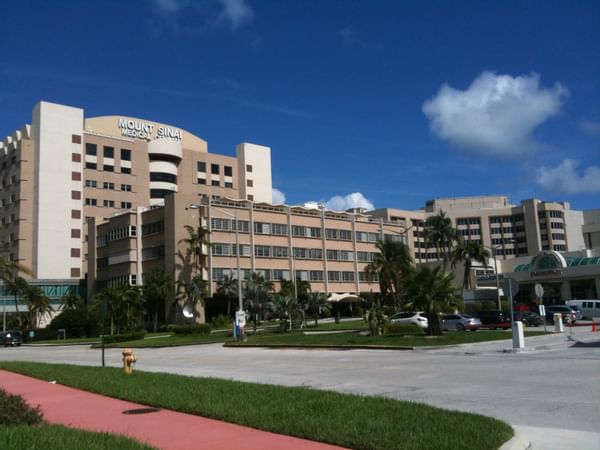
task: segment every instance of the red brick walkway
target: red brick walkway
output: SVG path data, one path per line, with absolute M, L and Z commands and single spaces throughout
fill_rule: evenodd
M 146 406 L 99 395 L 1 370 L 0 371 L 0 387 L 11 393 L 20 395 L 32 406 L 39 405 L 47 422 L 93 431 L 101 431 L 125 435 L 165 450 L 218 450 L 222 449 L 251 450 L 333 450 L 339 447 L 257 430 L 216 420 L 165 410 L 143 414 L 123 414 L 123 411 L 145 408 Z

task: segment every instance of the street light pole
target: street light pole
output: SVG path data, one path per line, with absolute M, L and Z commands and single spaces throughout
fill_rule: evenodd
M 495 273 L 495 277 L 497 292 L 497 306 L 498 310 L 502 310 L 501 304 L 501 300 L 499 286 L 499 278 L 497 262 L 496 255 L 496 248 L 500 248 L 499 247 L 493 246 L 491 247 L 494 261 Z

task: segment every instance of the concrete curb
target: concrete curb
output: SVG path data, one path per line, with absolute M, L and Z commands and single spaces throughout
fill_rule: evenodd
M 515 432 L 515 436 L 511 439 L 502 445 L 499 450 L 528 450 L 532 448 L 532 443 L 527 439 L 519 434 Z

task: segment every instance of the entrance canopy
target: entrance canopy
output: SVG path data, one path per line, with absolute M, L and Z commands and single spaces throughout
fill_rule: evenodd
M 361 298 L 355 294 L 345 293 L 340 294 L 332 293 L 327 299 L 328 302 L 337 303 L 348 303 L 361 301 Z

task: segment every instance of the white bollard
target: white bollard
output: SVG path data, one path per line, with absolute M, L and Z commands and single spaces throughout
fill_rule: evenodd
M 562 319 L 562 315 L 559 313 L 555 313 L 553 317 L 554 317 L 555 332 L 564 332 L 563 322 Z
M 513 340 L 513 348 L 517 349 L 521 349 L 525 348 L 524 332 L 523 323 L 520 321 L 515 321 L 513 324 L 513 332 L 512 336 Z

